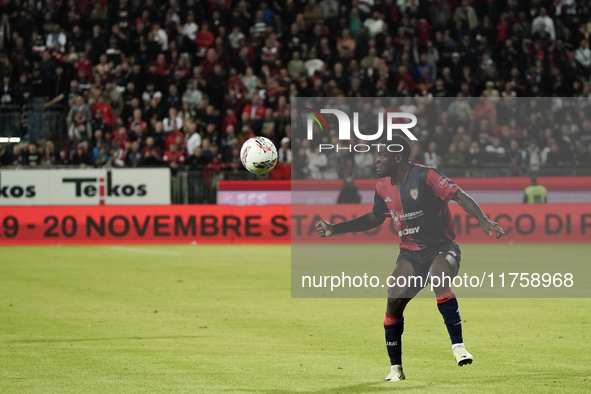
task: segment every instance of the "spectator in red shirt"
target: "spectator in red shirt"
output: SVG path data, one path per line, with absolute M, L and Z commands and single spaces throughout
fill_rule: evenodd
M 104 121 L 112 127 L 115 123 L 115 117 L 112 109 L 110 105 L 106 101 L 104 94 L 100 94 L 98 98 L 98 102 L 92 106 L 93 115 L 100 110 Z
M 218 146 L 212 145 L 210 149 L 211 158 L 209 162 L 206 166 L 203 171 L 203 175 L 205 179 L 210 179 L 212 173 L 219 174 L 223 168 L 227 166 L 223 159 L 222 155 L 219 152 Z
M 209 48 L 206 53 L 206 57 L 201 64 L 203 68 L 203 74 L 207 79 L 213 75 L 215 66 L 222 63 L 219 62 L 218 56 L 214 48 Z
M 188 156 L 186 145 L 185 137 L 183 133 L 181 133 L 176 135 L 175 142 L 174 142 L 177 147 L 177 150 L 183 154 L 184 156 Z
M 496 33 L 496 39 L 497 43 L 501 43 L 505 41 L 507 39 L 507 35 L 509 31 L 510 24 L 507 13 L 503 13 L 502 12 L 500 21 L 497 26 Z
M 415 83 L 413 79 L 408 73 L 407 68 L 404 66 L 400 66 L 398 69 L 398 75 L 395 80 L 394 83 L 394 89 L 398 89 L 400 81 L 404 81 L 406 85 L 406 89 L 410 92 L 412 93 L 413 92 L 415 87 Z
M 488 120 L 490 123 L 496 116 L 496 111 L 495 107 L 491 104 L 490 100 L 484 97 L 480 97 L 478 100 L 478 104 L 474 107 L 473 114 L 474 119 L 477 123 L 484 119 Z
M 75 64 L 78 74 L 79 76 L 81 72 L 87 80 L 91 80 L 92 76 L 92 62 L 87 58 L 86 53 L 82 52 L 81 52 L 80 56 Z
M 170 145 L 174 143 L 176 143 L 177 139 L 179 136 L 184 139 L 184 135 L 182 131 L 179 130 L 176 124 L 177 123 L 173 123 L 173 127 L 172 131 L 171 131 L 166 134 L 165 141 L 165 151 L 169 150 Z M 179 147 L 177 145 L 177 151 Z
M 164 76 L 168 75 L 170 66 L 169 65 L 166 61 L 164 54 L 160 54 L 157 56 L 156 65 L 156 71 L 159 75 Z
M 221 127 L 222 132 L 225 132 L 228 127 L 229 126 L 233 126 L 237 124 L 238 120 L 234 114 L 234 111 L 231 109 L 226 109 L 226 114 L 222 120 L 222 129 Z
M 226 81 L 226 87 L 229 91 L 231 87 L 235 87 L 239 93 L 243 95 L 246 91 L 246 88 L 243 82 L 241 77 L 237 74 L 237 72 L 235 68 L 231 68 L 229 71 L 229 75 Z
M 165 165 L 169 166 L 172 170 L 176 172 L 180 165 L 181 165 L 185 162 L 185 158 L 183 154 L 178 150 L 176 143 L 171 143 L 168 149 L 165 153 L 163 157 L 163 161 Z
M 265 41 L 265 45 L 261 51 L 261 60 L 265 63 L 271 66 L 277 58 L 279 50 L 278 43 L 277 43 L 274 35 L 270 35 Z
M 431 27 L 425 18 L 421 18 L 417 23 L 416 21 L 414 28 L 415 28 L 415 32 L 417 39 L 417 43 L 419 48 L 425 48 L 427 45 L 428 40 L 429 42 L 430 36 Z
M 252 100 L 252 104 L 247 104 L 244 108 L 242 115 L 246 114 L 248 117 L 248 119 L 255 120 L 261 119 L 265 116 L 265 112 L 266 108 L 262 104 L 262 99 L 257 95 L 255 95 Z
M 134 133 L 138 135 L 144 134 L 143 133 L 147 126 L 146 122 L 142 119 L 142 111 L 139 109 L 135 109 L 133 112 L 133 118 L 129 125 L 129 130 Z
M 195 42 L 197 46 L 197 57 L 203 57 L 207 49 L 212 46 L 214 42 L 214 38 L 215 38 L 213 33 L 209 31 L 209 23 L 206 21 L 204 21 L 201 27 L 199 32 L 196 34 L 196 38 Z
M 114 136 L 112 140 L 112 141 L 117 143 L 119 145 L 120 149 L 124 150 L 125 148 L 126 143 L 129 143 L 129 137 L 127 131 L 125 127 L 120 127 L 117 132 Z

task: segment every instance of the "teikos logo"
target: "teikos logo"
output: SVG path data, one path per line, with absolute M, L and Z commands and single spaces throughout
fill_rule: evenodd
M 34 185 L 23 185 L 25 186 L 17 185 L 3 184 L 2 182 L 1 173 L 0 175 L 0 198 L 6 199 L 13 198 L 11 199 L 28 198 L 34 198 L 36 194 L 35 187 Z
M 359 129 L 359 116 L 358 112 L 353 112 L 353 127 L 351 127 L 351 122 L 348 115 L 343 111 L 335 109 L 321 109 L 320 113 L 308 107 L 303 107 L 305 111 L 301 112 L 309 117 L 307 120 L 307 139 L 312 141 L 314 120 L 321 130 L 328 131 L 327 122 L 321 114 L 331 114 L 337 117 L 339 128 L 338 136 L 339 140 L 351 140 L 351 129 L 353 129 L 354 135 L 361 140 L 366 141 L 374 141 L 380 139 L 384 132 L 384 112 L 377 113 L 378 121 L 378 129 L 376 133 L 368 135 L 362 134 Z M 417 119 L 415 115 L 410 113 L 396 112 L 388 112 L 386 115 L 386 136 L 387 140 L 391 140 L 393 135 L 393 131 L 399 130 L 412 141 L 417 141 L 417 138 L 408 130 L 417 124 Z M 344 146 L 329 144 L 319 144 L 320 151 L 327 150 L 365 152 L 371 149 L 370 145 L 376 147 L 379 153 L 381 144 L 359 144 Z M 386 146 L 386 149 L 391 152 L 398 152 L 402 151 L 402 146 L 398 144 L 391 144 Z M 400 118 L 409 119 L 410 123 L 394 123 L 394 119 L 402 119 Z
M 96 196 L 98 191 L 99 197 L 105 198 L 105 196 L 112 197 L 129 197 L 134 196 L 142 197 L 147 194 L 147 184 L 140 184 L 136 186 L 129 184 L 118 184 L 112 181 L 112 173 L 109 169 L 106 174 L 106 186 L 103 178 L 98 179 L 95 177 L 81 177 L 63 178 L 62 183 L 73 183 L 75 186 L 75 196 L 80 197 L 84 196 L 88 197 L 92 197 Z M 99 184 L 97 188 L 97 180 Z

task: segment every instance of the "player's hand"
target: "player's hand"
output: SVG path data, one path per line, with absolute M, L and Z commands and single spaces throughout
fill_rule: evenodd
M 504 230 L 500 227 L 498 223 L 494 222 L 489 219 L 486 219 L 481 222 L 481 227 L 484 232 L 489 236 L 493 235 L 493 231 L 496 232 L 496 238 L 498 239 L 503 235 L 505 234 Z
M 329 237 L 333 235 L 332 227 L 333 225 L 324 220 L 319 220 L 316 225 L 316 229 L 318 233 L 321 237 Z

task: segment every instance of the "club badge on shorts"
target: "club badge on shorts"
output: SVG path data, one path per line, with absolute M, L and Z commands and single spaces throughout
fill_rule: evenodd
M 418 188 L 415 188 L 410 190 L 410 195 L 415 201 L 418 197 L 418 193 L 419 194 Z

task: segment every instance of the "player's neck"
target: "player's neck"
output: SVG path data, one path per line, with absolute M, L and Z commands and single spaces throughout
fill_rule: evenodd
M 403 182 L 406 176 L 408 169 L 410 165 L 410 162 L 407 162 L 406 165 L 399 167 L 395 174 L 391 176 L 391 184 L 394 185 L 399 184 Z

